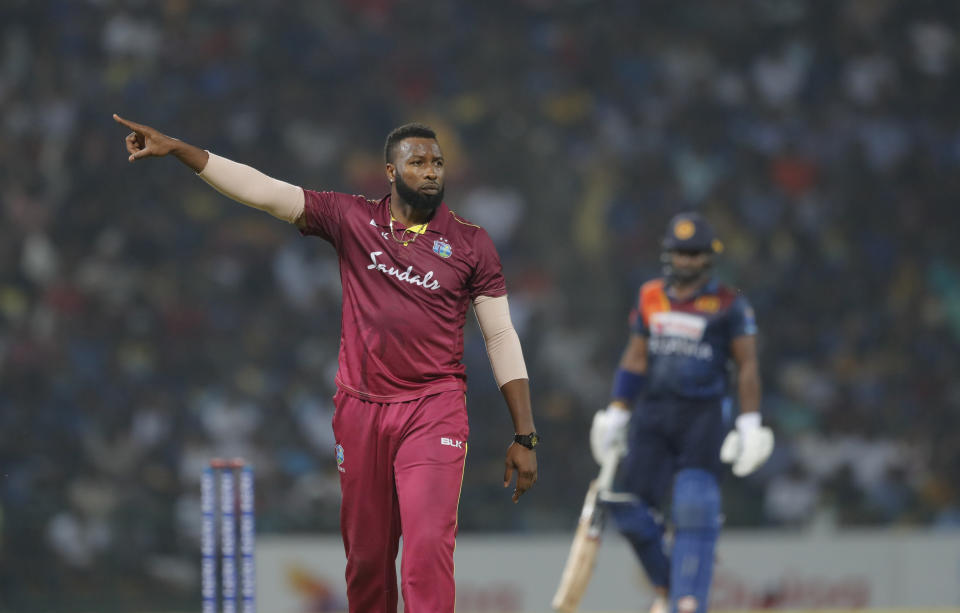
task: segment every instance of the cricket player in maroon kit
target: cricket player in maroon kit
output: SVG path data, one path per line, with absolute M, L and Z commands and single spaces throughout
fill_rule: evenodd
M 462 362 L 463 330 L 469 306 L 473 303 L 496 378 L 512 416 L 515 434 L 505 458 L 504 488 L 517 471 L 514 502 L 537 480 L 536 435 L 531 409 L 528 380 L 517 334 L 511 324 L 500 260 L 485 230 L 457 216 L 444 205 L 444 158 L 432 129 L 410 123 L 391 132 L 385 146 L 385 170 L 391 193 L 378 200 L 332 192 L 314 192 L 273 179 L 257 171 L 114 115 L 115 120 L 133 131 L 125 138 L 130 161 L 172 154 L 221 193 L 296 225 L 303 234 L 319 236 L 336 247 L 343 289 L 342 328 L 333 425 L 342 493 L 341 528 L 347 560 L 346 579 L 351 613 L 392 613 L 397 610 L 398 596 L 395 562 L 401 533 L 403 537 L 402 590 L 406 613 L 446 613 L 454 611 L 455 593 L 453 560 L 459 499 L 469 432 L 465 402 L 466 376 Z

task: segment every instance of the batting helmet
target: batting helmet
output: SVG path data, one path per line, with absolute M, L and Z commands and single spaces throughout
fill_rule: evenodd
M 662 243 L 663 251 L 680 251 L 720 253 L 723 247 L 710 224 L 698 213 L 682 213 L 675 216 L 670 222 Z

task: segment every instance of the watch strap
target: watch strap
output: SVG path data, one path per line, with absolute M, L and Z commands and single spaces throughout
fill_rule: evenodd
M 514 434 L 514 442 L 515 442 L 529 449 L 534 449 L 540 443 L 540 436 L 535 431 L 528 434 Z

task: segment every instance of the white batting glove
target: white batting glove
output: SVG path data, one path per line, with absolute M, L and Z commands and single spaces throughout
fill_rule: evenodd
M 748 475 L 753 472 L 763 464 L 771 454 L 774 446 L 774 436 L 770 428 L 762 426 L 760 414 L 756 412 L 752 412 L 739 415 L 736 420 L 736 428 L 727 434 L 720 451 L 720 457 L 723 462 L 732 464 L 732 471 L 734 475 L 741 477 Z
M 615 449 L 625 450 L 627 442 L 627 427 L 630 417 L 630 411 L 611 404 L 605 409 L 598 411 L 594 416 L 590 432 L 590 442 L 592 455 L 598 464 L 602 464 L 604 457 L 610 449 Z

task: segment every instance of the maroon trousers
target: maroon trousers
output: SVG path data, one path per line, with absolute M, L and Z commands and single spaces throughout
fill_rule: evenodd
M 350 613 L 397 613 L 398 598 L 395 565 L 400 536 L 404 537 L 401 573 L 405 613 L 454 613 L 455 594 L 453 554 L 457 529 L 457 514 L 469 429 L 463 391 L 444 392 L 405 402 L 379 403 L 366 401 L 338 391 L 334 398 L 336 409 L 333 421 L 342 494 L 340 521 L 347 561 L 346 580 Z

